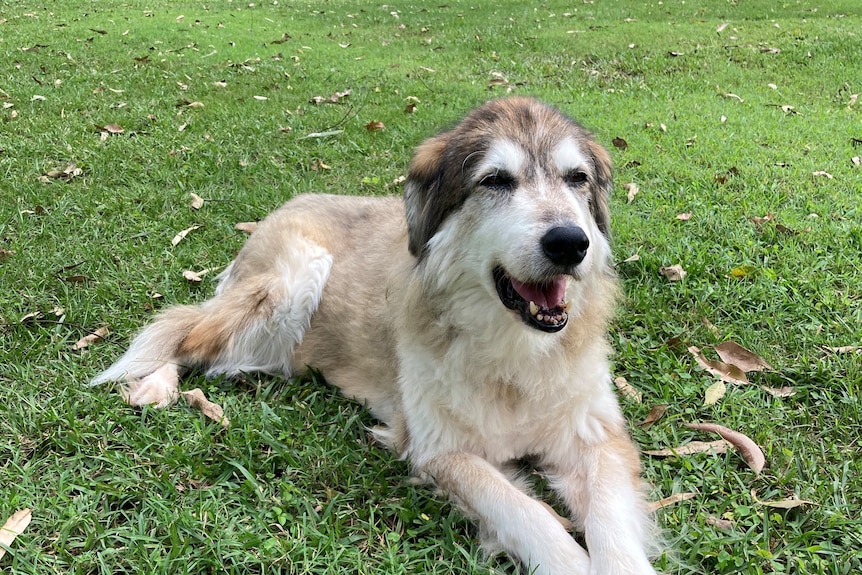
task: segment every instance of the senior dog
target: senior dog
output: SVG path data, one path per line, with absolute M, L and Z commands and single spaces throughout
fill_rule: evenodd
M 608 200 L 612 185 L 610 156 L 585 129 L 558 110 L 533 99 L 517 97 L 492 101 L 471 112 L 460 123 L 418 145 L 402 198 L 305 195 L 294 198 L 263 220 L 222 275 L 214 297 L 202 304 L 170 306 L 134 339 L 125 354 L 92 382 L 122 381 L 129 404 L 167 406 L 177 400 L 179 379 L 188 367 L 228 376 L 255 371 L 292 376 L 313 366 L 346 395 L 364 403 L 382 424 L 375 435 L 478 520 L 484 544 L 512 555 L 534 574 L 644 575 L 654 573 L 647 555 L 652 524 L 642 492 L 639 458 L 612 390 L 606 334 L 619 292 L 611 264 Z M 540 470 L 586 543 L 586 551 L 567 531 L 560 516 L 534 497 L 513 464 L 527 460 Z

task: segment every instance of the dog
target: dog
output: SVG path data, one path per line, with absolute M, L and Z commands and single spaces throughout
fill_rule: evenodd
M 215 296 L 202 304 L 170 306 L 135 338 L 123 356 L 91 382 L 121 381 L 128 404 L 165 407 L 177 400 L 179 377 L 191 367 L 213 376 L 259 372 L 295 376 L 312 366 L 345 395 L 365 404 L 382 425 L 373 433 L 478 521 L 484 545 L 505 552 L 536 574 L 646 575 L 655 573 L 649 559 L 652 524 L 640 475 L 639 454 L 628 433 L 611 384 L 607 332 L 619 291 L 611 261 L 609 207 L 612 178 L 610 155 L 589 132 L 560 111 L 532 98 L 511 97 L 485 103 L 453 127 L 419 144 L 410 167 L 402 198 L 301 194 L 262 220 L 232 263 L 220 274 Z M 525 461 L 535 465 L 566 510 L 569 521 L 532 496 L 516 463 Z M 586 549 L 565 529 L 568 521 L 582 534 Z

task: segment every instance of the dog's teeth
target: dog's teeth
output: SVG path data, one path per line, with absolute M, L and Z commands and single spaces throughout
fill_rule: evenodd
M 572 300 L 568 300 L 563 304 L 562 308 L 563 312 L 568 312 L 571 308 L 573 304 Z
M 539 309 L 536 303 L 530 300 L 529 305 L 529 310 L 531 315 L 536 316 L 538 313 Z

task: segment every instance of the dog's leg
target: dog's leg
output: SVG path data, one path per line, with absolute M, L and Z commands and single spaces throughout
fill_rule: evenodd
M 590 569 L 590 558 L 565 529 L 555 515 L 539 502 L 521 491 L 507 479 L 503 473 L 484 459 L 468 453 L 457 452 L 438 455 L 420 466 L 419 470 L 429 474 L 440 488 L 478 518 L 483 529 L 487 531 L 505 551 L 528 567 L 528 572 L 538 575 L 587 575 Z
M 266 262 L 270 266 L 253 275 L 235 276 L 235 265 L 228 269 L 215 297 L 197 306 L 173 306 L 161 314 L 135 338 L 127 351 L 118 361 L 91 381 L 91 385 L 112 381 L 125 381 L 124 398 L 132 405 L 152 404 L 164 408 L 177 400 L 179 379 L 187 367 L 201 367 L 208 376 L 256 371 L 291 374 L 293 349 L 301 340 L 319 303 L 332 263 L 332 257 L 324 248 L 300 238 L 293 238 L 292 245 Z
M 575 515 L 579 528 L 584 532 L 591 560 L 590 575 L 646 575 L 655 574 L 647 555 L 647 548 L 654 528 L 641 492 L 640 471 L 637 450 L 622 430 L 596 445 L 579 447 L 574 458 L 566 464 L 545 466 L 551 486 L 562 498 Z

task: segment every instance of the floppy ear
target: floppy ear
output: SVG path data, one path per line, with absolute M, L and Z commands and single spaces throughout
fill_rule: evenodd
M 442 187 L 444 179 L 443 157 L 450 138 L 450 133 L 443 133 L 426 140 L 418 146 L 412 160 L 404 190 L 404 195 L 408 232 L 408 246 L 411 254 L 419 258 L 424 246 L 433 235 L 442 222 L 449 210 L 442 198 Z
M 596 178 L 596 183 L 592 190 L 591 205 L 591 211 L 600 231 L 609 239 L 610 235 L 610 217 L 609 204 L 611 192 L 613 187 L 612 172 L 612 162 L 609 154 L 606 149 L 595 141 L 588 141 L 588 147 L 592 156 Z

